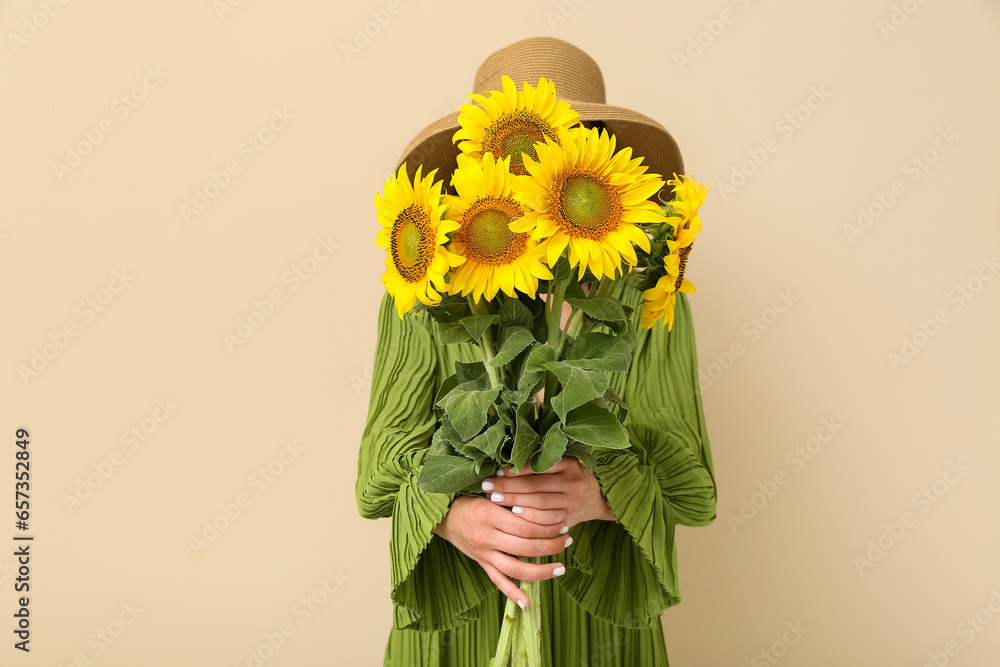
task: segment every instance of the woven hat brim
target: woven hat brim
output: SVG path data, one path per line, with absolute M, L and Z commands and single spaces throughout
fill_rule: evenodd
M 620 150 L 627 146 L 632 147 L 633 157 L 643 157 L 642 164 L 648 166 L 647 173 L 657 173 L 665 179 L 684 173 L 683 161 L 677 142 L 661 124 L 649 117 L 629 109 L 606 104 L 569 101 L 572 107 L 584 121 L 602 121 L 610 133 L 616 136 L 616 149 Z M 456 167 L 457 156 L 461 152 L 451 138 L 459 128 L 457 112 L 438 119 L 427 126 L 407 145 L 396 165 L 396 169 L 406 161 L 410 179 L 414 176 L 417 166 L 423 165 L 423 173 L 427 174 L 433 169 L 439 170 L 435 178 L 444 178 L 447 185 L 450 180 L 450 174 Z

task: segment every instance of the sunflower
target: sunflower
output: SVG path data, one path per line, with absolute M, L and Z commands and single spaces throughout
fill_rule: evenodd
M 663 261 L 666 272 L 654 286 L 642 292 L 643 304 L 640 326 L 649 329 L 660 319 L 665 319 L 656 329 L 668 324 L 668 331 L 672 329 L 677 292 L 694 293 L 696 289 L 693 283 L 684 275 L 689 253 L 693 246 L 694 238 L 701 230 L 701 223 L 698 211 L 705 199 L 706 189 L 688 176 L 677 177 L 674 173 L 675 178 L 667 181 L 673 188 L 676 199 L 670 203 L 676 214 L 668 219 L 674 227 L 674 238 L 666 241 L 668 252 Z
M 554 84 L 544 77 L 539 79 L 537 89 L 523 81 L 523 90 L 519 92 L 510 76 L 502 75 L 502 91 L 490 91 L 489 96 L 474 93 L 467 96 L 482 105 L 463 104 L 458 119 L 461 128 L 453 135 L 453 141 L 461 141 L 458 149 L 474 158 L 481 159 L 483 153 L 490 152 L 499 159 L 510 157 L 510 172 L 518 175 L 527 173 L 522 161 L 522 152 L 536 159 L 534 144 L 546 138 L 557 140 L 558 128 L 567 128 L 577 123 L 579 116 L 565 100 L 557 100 Z
M 546 136 L 544 144 L 535 144 L 538 160 L 529 159 L 524 163 L 530 175 L 516 177 L 515 198 L 526 206 L 526 216 L 510 226 L 514 232 L 530 232 L 534 240 L 543 240 L 548 266 L 553 267 L 568 245 L 570 267 L 579 266 L 579 280 L 588 267 L 598 280 L 606 275 L 614 278 L 624 258 L 631 268 L 638 264 L 633 242 L 646 252 L 650 251 L 650 238 L 637 224 L 667 221 L 662 208 L 647 199 L 665 184 L 659 175 L 644 173 L 648 167 L 640 165 L 642 158 L 632 159 L 632 149 L 627 147 L 615 153 L 616 138 L 605 131 L 581 128 L 559 129 L 559 143 Z
M 438 292 L 445 292 L 448 286 L 443 277 L 450 269 L 464 262 L 464 258 L 448 251 L 443 245 L 448 242 L 447 234 L 458 228 L 458 224 L 442 217 L 445 207 L 442 194 L 443 180 L 432 184 L 436 169 L 421 180 L 422 166 L 418 167 L 412 184 L 408 179 L 405 162 L 385 183 L 384 197 L 376 193 L 375 202 L 380 229 L 377 234 L 376 245 L 387 249 L 386 269 L 381 278 L 389 294 L 393 296 L 400 319 L 411 309 L 417 299 L 429 306 L 439 305 L 441 298 Z
M 458 156 L 458 169 L 454 172 L 452 182 L 459 196 L 448 196 L 448 218 L 460 225 L 447 249 L 465 258 L 465 262 L 452 273 L 448 289 L 451 294 L 461 293 L 466 296 L 471 292 L 476 303 L 482 295 L 491 301 L 500 289 L 513 299 L 516 289 L 536 299 L 539 278 L 553 279 L 553 275 L 542 262 L 542 252 L 527 233 L 516 233 L 510 230 L 510 223 L 523 215 L 523 208 L 512 196 L 512 178 L 509 172 L 511 157 L 495 160 L 492 152 L 486 152 L 481 162 L 464 154 Z

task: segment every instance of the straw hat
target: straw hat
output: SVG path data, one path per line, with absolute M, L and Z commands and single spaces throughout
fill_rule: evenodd
M 501 90 L 501 76 L 506 73 L 520 89 L 523 80 L 536 87 L 541 76 L 553 81 L 558 97 L 569 102 L 582 121 L 600 121 L 616 139 L 617 148 L 632 146 L 634 157 L 643 157 L 643 164 L 649 166 L 648 173 L 658 173 L 665 179 L 684 173 L 682 157 L 676 142 L 664 127 L 652 118 L 628 109 L 606 104 L 604 78 L 596 62 L 582 50 L 565 41 L 550 37 L 532 37 L 511 44 L 490 55 L 477 70 L 473 92 L 485 94 L 492 90 Z M 404 161 L 412 179 L 417 166 L 422 164 L 424 174 L 435 168 L 448 186 L 460 150 L 451 138 L 460 127 L 456 112 L 435 121 L 422 130 L 406 147 L 397 163 L 397 169 Z

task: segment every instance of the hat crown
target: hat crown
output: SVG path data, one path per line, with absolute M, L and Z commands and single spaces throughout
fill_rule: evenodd
M 602 104 L 606 102 L 604 79 L 598 64 L 581 49 L 560 39 L 549 37 L 532 37 L 511 44 L 491 54 L 480 66 L 475 76 L 474 91 L 485 95 L 488 91 L 502 89 L 502 75 L 507 74 L 519 88 L 523 80 L 536 87 L 540 77 L 544 77 L 552 81 L 559 97 L 570 101 Z

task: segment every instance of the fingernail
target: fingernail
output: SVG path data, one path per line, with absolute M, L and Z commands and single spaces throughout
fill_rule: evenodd
M 503 469 L 501 468 L 502 469 L 498 469 L 495 476 L 502 477 L 506 476 L 505 475 Z
M 501 502 L 505 499 L 504 498 L 503 494 L 499 493 L 492 493 L 491 498 L 492 501 L 497 502 Z
M 523 601 L 519 600 L 518 599 L 517 603 L 519 607 L 523 610 L 525 609 L 525 605 Z
M 494 485 L 491 481 L 484 480 L 482 483 L 482 490 L 488 492 L 493 490 L 494 489 Z
M 566 539 L 564 547 L 568 547 L 572 544 L 573 540 L 574 539 L 570 536 L 569 535 Z
M 553 571 L 553 576 L 557 577 L 563 575 L 565 572 L 565 567 L 563 566 L 558 566 L 560 567 L 556 567 Z
M 523 508 L 519 506 L 513 506 L 512 508 L 512 512 L 520 516 L 523 512 Z
M 563 526 L 560 530 L 560 534 L 566 534 L 568 531 L 569 530 L 569 526 Z

